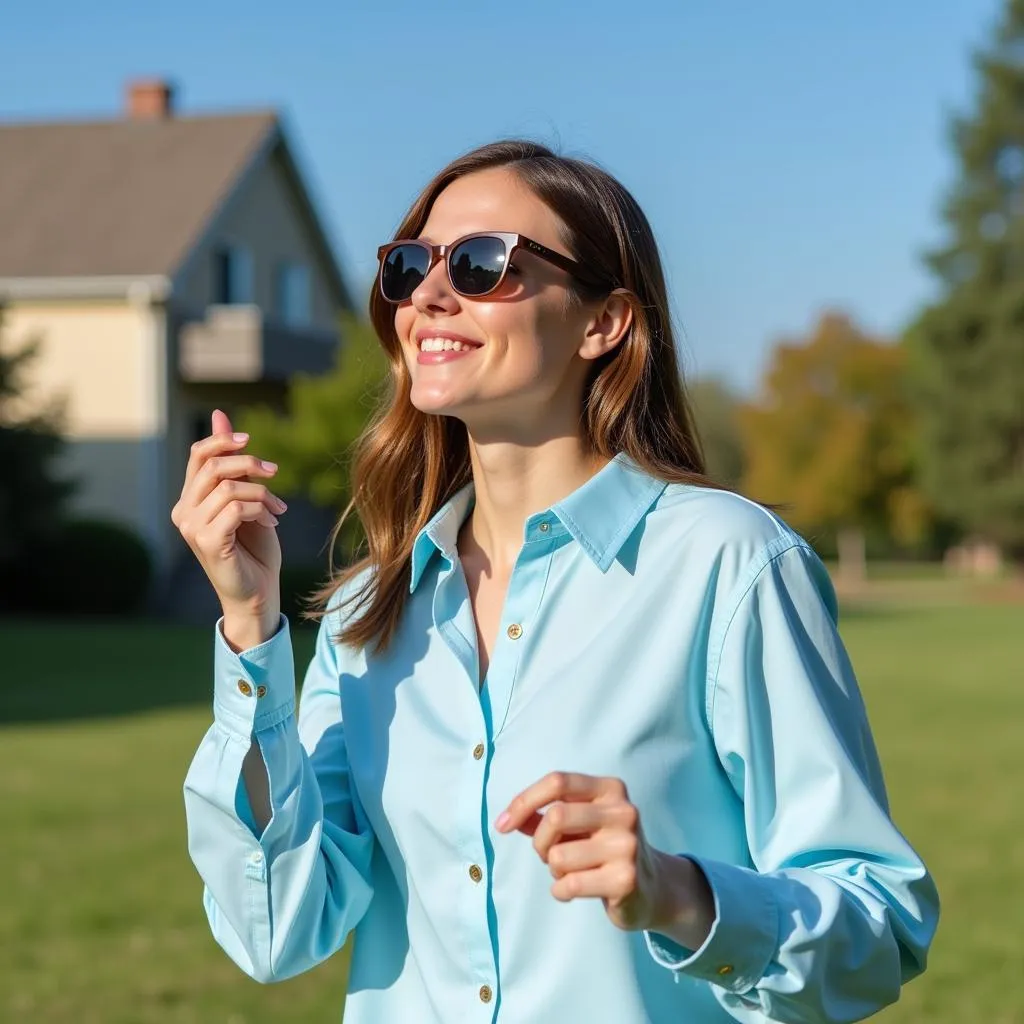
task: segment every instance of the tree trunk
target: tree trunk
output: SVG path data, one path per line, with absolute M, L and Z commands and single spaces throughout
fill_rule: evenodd
M 844 586 L 858 586 L 866 580 L 866 548 L 864 530 L 859 527 L 848 527 L 841 529 L 838 533 L 839 578 Z

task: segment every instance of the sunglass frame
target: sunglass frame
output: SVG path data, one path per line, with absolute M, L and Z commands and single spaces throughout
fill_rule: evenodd
M 504 280 L 509 266 L 517 251 L 522 250 L 533 254 L 560 268 L 579 280 L 594 287 L 612 287 L 607 281 L 584 264 L 563 255 L 519 233 L 494 231 L 479 231 L 462 236 L 448 244 L 432 245 L 421 239 L 397 239 L 378 248 L 377 255 L 379 263 L 377 277 L 378 288 L 383 300 L 396 305 L 409 300 L 411 295 L 403 299 L 393 299 L 384 292 L 383 273 L 386 257 L 396 248 L 407 245 L 414 245 L 428 252 L 428 265 L 424 273 L 424 279 L 440 260 L 444 260 L 448 281 L 458 295 L 469 298 L 481 298 L 496 291 Z M 458 287 L 452 277 L 451 254 L 463 244 L 477 238 L 496 238 L 503 242 L 506 252 L 505 259 L 498 278 L 494 285 L 483 292 L 467 293 Z

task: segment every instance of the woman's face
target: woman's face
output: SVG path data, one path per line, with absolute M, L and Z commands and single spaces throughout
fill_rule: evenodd
M 569 429 L 578 432 L 580 399 L 589 360 L 601 354 L 588 329 L 604 302 L 579 304 L 568 302 L 569 275 L 528 252 L 518 251 L 499 289 L 480 299 L 465 298 L 452 290 L 443 260 L 438 262 L 407 301 L 396 308 L 395 327 L 411 377 L 411 402 L 424 413 L 453 416 L 463 420 L 475 438 L 536 439 Z M 566 256 L 571 256 L 561 239 L 559 218 L 507 169 L 495 168 L 458 178 L 438 196 L 419 237 L 433 244 L 447 244 L 464 235 L 480 231 L 518 232 Z M 419 351 L 423 338 L 454 337 L 476 344 L 468 351 L 438 363 Z

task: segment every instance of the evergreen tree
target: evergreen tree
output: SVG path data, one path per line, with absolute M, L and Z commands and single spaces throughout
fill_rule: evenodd
M 961 169 L 943 211 L 948 243 L 928 259 L 941 284 L 941 299 L 924 311 L 907 333 L 912 355 L 911 369 L 920 416 L 922 484 L 938 510 L 966 531 L 999 543 L 1012 558 L 1024 559 L 1024 0 L 1009 0 L 991 45 L 974 59 L 980 86 L 973 115 L 953 122 L 952 139 Z
M 54 401 L 42 410 L 35 406 L 31 412 L 25 400 L 25 371 L 38 353 L 39 341 L 30 342 L 15 351 L 4 344 L 2 319 L 0 319 L 0 580 L 0 607 L 18 607 L 20 587 L 32 573 L 32 566 L 57 536 L 63 523 L 67 502 L 74 490 L 73 484 L 59 477 L 55 464 L 63 448 L 61 435 L 62 403 Z

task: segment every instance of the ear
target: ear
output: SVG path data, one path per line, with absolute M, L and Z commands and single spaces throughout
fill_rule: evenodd
M 615 289 L 604 299 L 587 325 L 583 341 L 578 350 L 578 354 L 585 360 L 595 360 L 614 348 L 626 337 L 632 325 L 633 315 L 632 295 L 624 289 Z

